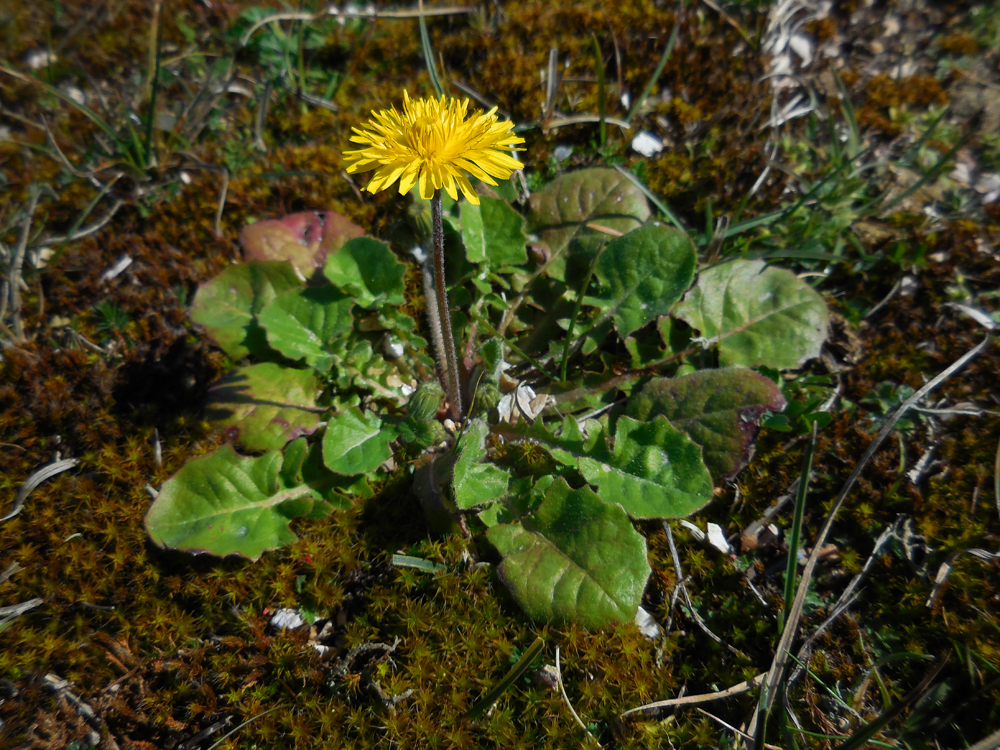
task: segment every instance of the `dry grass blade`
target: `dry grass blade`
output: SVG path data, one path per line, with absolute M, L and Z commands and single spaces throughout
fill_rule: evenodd
M 994 472 L 994 483 L 995 501 L 999 515 L 1000 513 L 1000 440 L 998 443 L 995 459 Z
M 13 330 L 15 338 L 19 342 L 24 340 L 23 324 L 21 318 L 21 298 L 20 285 L 24 259 L 28 244 L 33 218 L 41 193 L 40 189 L 36 188 L 31 191 L 29 203 L 22 226 L 22 230 L 11 260 L 7 276 L 8 303 L 13 319 Z
M 556 649 L 556 677 L 558 686 L 562 697 L 575 721 L 591 740 L 599 747 L 604 748 L 581 719 L 573 707 L 566 692 L 562 677 L 560 658 L 560 650 L 558 646 Z
M 981 352 L 991 340 L 987 337 L 917 391 L 894 412 L 871 443 L 838 495 L 819 534 L 813 544 L 813 550 L 807 561 L 792 605 L 767 679 L 762 697 L 750 726 L 750 734 L 762 740 L 757 734 L 764 726 L 764 718 L 770 711 L 778 694 L 801 618 L 810 583 L 824 545 L 839 511 L 860 475 L 875 453 L 907 411 L 951 376 L 960 370 Z
M 996 748 L 1000 748 L 1000 729 L 999 729 L 968 748 L 968 750 L 996 750 Z
M 6 514 L 0 518 L 0 522 L 9 520 L 20 513 L 29 494 L 43 482 L 67 470 L 78 466 L 80 461 L 74 458 L 70 458 L 54 462 L 38 470 L 27 479 L 17 493 L 13 508 Z
M 989 562 L 1000 558 L 1000 551 L 994 553 L 980 548 L 965 548 L 952 553 L 940 567 L 936 576 L 932 590 L 925 604 L 929 608 L 935 606 L 944 590 L 944 586 L 953 571 L 955 561 L 961 554 L 969 554 L 985 562 Z
M 684 583 L 684 577 L 679 556 L 673 537 L 672 530 L 666 521 L 663 525 L 671 552 L 678 581 L 676 585 L 681 589 L 689 614 L 701 630 L 715 642 L 737 656 L 747 658 L 743 652 L 729 644 L 709 629 L 707 625 L 697 612 Z
M 274 14 L 261 19 L 252 25 L 244 34 L 240 41 L 241 46 L 245 46 L 256 32 L 270 23 L 290 20 L 307 21 L 314 21 L 326 15 L 342 18 L 376 19 L 380 18 L 393 19 L 403 19 L 466 14 L 475 12 L 478 8 L 470 6 L 442 7 L 414 10 L 377 10 L 372 6 L 365 10 L 361 10 L 346 8 L 342 10 L 331 4 L 326 8 L 316 13 L 293 11 Z
M 760 685 L 768 674 L 766 672 L 758 675 L 752 679 L 739 683 L 724 690 L 711 693 L 687 696 L 654 702 L 630 709 L 620 714 L 620 718 L 624 718 L 638 714 L 687 705 L 696 705 L 715 701 L 745 693 Z

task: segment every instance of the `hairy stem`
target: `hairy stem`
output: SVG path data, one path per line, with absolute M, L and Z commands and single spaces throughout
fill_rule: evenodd
M 445 377 L 445 384 L 452 420 L 459 421 L 462 415 L 462 407 L 458 364 L 445 283 L 443 217 L 441 190 L 436 190 L 431 200 L 433 233 L 434 271 L 434 279 L 437 313 L 443 345 L 438 352 L 439 366 Z M 432 329 L 437 327 L 432 320 Z

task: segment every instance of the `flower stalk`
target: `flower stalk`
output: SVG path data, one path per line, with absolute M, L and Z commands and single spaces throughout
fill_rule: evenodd
M 438 348 L 438 363 L 444 377 L 444 385 L 448 400 L 451 418 L 457 422 L 462 416 L 461 384 L 446 288 L 444 250 L 443 213 L 441 190 L 437 189 L 431 199 L 432 219 L 433 269 L 436 310 L 430 310 L 432 316 L 436 313 L 437 319 L 431 321 L 431 326 L 439 329 L 441 335 L 433 337 Z
M 405 91 L 402 113 L 393 108 L 372 113 L 372 119 L 363 127 L 354 129 L 350 141 L 361 147 L 344 152 L 348 173 L 374 171 L 374 175 L 364 189 L 372 194 L 398 184 L 399 194 L 405 194 L 415 187 L 422 198 L 431 202 L 433 231 L 433 294 L 428 293 L 428 313 L 438 362 L 448 399 L 452 418 L 457 421 L 462 417 L 461 382 L 445 284 L 442 190 L 456 201 L 460 192 L 469 203 L 479 206 L 480 200 L 467 174 L 489 185 L 497 185 L 496 179 L 509 179 L 514 170 L 521 169 L 524 165 L 511 154 L 521 150 L 525 139 L 511 133 L 514 123 L 497 118 L 495 107 L 489 111 L 468 113 L 468 101 L 446 98 L 411 99 Z M 425 277 L 425 292 L 430 287 Z

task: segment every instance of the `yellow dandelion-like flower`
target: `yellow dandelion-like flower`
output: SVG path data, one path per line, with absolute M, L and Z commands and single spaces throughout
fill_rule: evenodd
M 510 133 L 513 122 L 498 119 L 495 107 L 487 113 L 476 111 L 466 120 L 469 102 L 444 97 L 412 100 L 405 91 L 402 114 L 394 108 L 372 113 L 373 117 L 364 128 L 351 128 L 355 134 L 350 140 L 365 147 L 345 152 L 348 161 L 347 172 L 352 173 L 376 170 L 365 189 L 372 193 L 391 187 L 398 180 L 400 194 L 406 194 L 416 183 L 423 198 L 430 199 L 436 190 L 443 188 L 452 199 L 457 199 L 456 182 L 469 202 L 478 205 L 480 201 L 463 171 L 491 185 L 497 184 L 493 178 L 508 179 L 514 171 L 525 165 L 505 151 L 518 150 L 524 139 Z

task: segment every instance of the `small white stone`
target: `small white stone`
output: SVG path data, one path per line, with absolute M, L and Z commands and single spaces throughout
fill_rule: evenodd
M 710 544 L 724 554 L 731 554 L 733 550 L 728 542 L 722 529 L 718 524 L 712 523 L 707 523 L 708 532 L 707 537 Z
M 660 626 L 650 613 L 640 606 L 635 614 L 635 622 L 642 634 L 650 640 L 654 640 L 660 637 L 662 631 Z
M 631 145 L 633 150 L 646 157 L 650 157 L 654 156 L 664 149 L 662 141 L 647 131 L 642 131 L 633 138 Z
M 59 87 L 67 97 L 77 104 L 82 106 L 86 104 L 86 97 L 83 91 L 77 87 L 65 82 Z
M 25 54 L 24 58 L 24 62 L 27 67 L 32 70 L 36 70 L 54 64 L 58 59 L 57 54 L 41 49 L 34 49 Z
M 573 152 L 573 147 L 565 144 L 559 144 L 553 149 L 552 156 L 558 162 L 562 162 L 570 158 Z
M 301 616 L 297 610 L 290 608 L 281 608 L 274 613 L 271 618 L 270 625 L 274 628 L 282 630 L 291 630 L 296 629 L 304 625 L 305 621 Z

